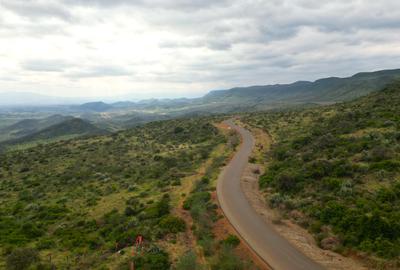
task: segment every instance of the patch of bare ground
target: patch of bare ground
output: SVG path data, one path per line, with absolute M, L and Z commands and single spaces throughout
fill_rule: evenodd
M 350 257 L 345 257 L 332 251 L 319 248 L 312 235 L 305 229 L 288 219 L 284 219 L 279 211 L 269 207 L 265 199 L 266 195 L 259 190 L 258 179 L 263 172 L 264 165 L 249 163 L 242 177 L 241 186 L 247 198 L 254 209 L 263 217 L 264 221 L 273 225 L 275 229 L 293 245 L 303 252 L 303 253 L 328 269 L 341 269 L 346 270 L 350 269 L 355 270 L 368 268 L 362 265 L 361 262 L 354 258 Z M 262 132 L 258 129 L 251 129 L 256 141 L 256 146 L 253 155 L 259 156 L 261 151 L 263 152 L 267 150 L 266 145 L 269 147 L 271 141 L 269 138 L 268 134 Z M 264 148 L 260 146 L 264 144 Z

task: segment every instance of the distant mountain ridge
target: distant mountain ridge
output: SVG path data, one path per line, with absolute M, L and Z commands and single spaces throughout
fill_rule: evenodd
M 98 128 L 92 124 L 79 118 L 73 118 L 63 122 L 53 125 L 38 132 L 34 133 L 22 138 L 24 140 L 50 139 L 56 137 L 68 135 L 99 135 L 108 134 L 108 132 Z
M 400 69 L 394 69 L 392 70 L 384 70 L 372 72 L 361 72 L 349 77 L 344 78 L 334 77 L 323 78 L 313 82 L 309 81 L 299 81 L 289 84 L 263 85 L 243 87 L 239 87 L 223 90 L 214 90 L 199 98 L 154 99 L 148 99 L 137 101 L 122 100 L 118 102 L 111 103 L 107 103 L 100 101 L 83 103 L 82 105 L 72 106 L 77 110 L 93 112 L 101 112 L 110 111 L 118 109 L 132 108 L 144 110 L 159 109 L 171 109 L 182 108 L 188 106 L 204 106 L 210 103 L 220 102 L 226 104 L 233 104 L 237 105 L 241 103 L 252 102 L 243 106 L 259 104 L 286 103 L 333 102 L 344 101 L 356 98 L 381 89 L 393 80 L 400 79 Z M 47 104 L 61 104 L 63 98 L 48 97 L 27 93 L 26 98 L 22 92 L 13 94 L 11 93 L 0 93 L 0 105 L 7 103 L 6 101 L 17 97 L 26 100 L 42 100 L 38 97 L 44 98 L 46 102 L 41 102 Z M 67 98 L 65 103 L 69 105 L 72 99 Z
M 351 77 L 345 78 L 332 77 L 320 79 L 313 82 L 305 81 L 300 81 L 290 84 L 283 84 L 259 86 L 241 87 L 234 88 L 227 90 L 222 90 L 212 91 L 203 97 L 204 101 L 214 102 L 219 101 L 235 103 L 239 103 L 245 101 L 252 101 L 258 103 L 289 102 L 288 103 L 326 102 L 336 102 L 350 100 L 381 89 L 394 80 L 400 79 L 400 68 L 393 70 L 386 70 L 374 72 L 365 72 L 356 74 Z
M 25 144 L 39 142 L 49 140 L 56 140 L 67 136 L 74 137 L 82 136 L 103 135 L 109 134 L 109 132 L 105 130 L 101 129 L 90 123 L 84 120 L 77 118 L 72 117 L 72 118 L 56 124 L 50 126 L 22 137 L 5 141 L 0 143 L 0 148 L 5 148 L 14 145 L 21 144 Z
M 237 87 L 225 90 L 217 90 L 211 91 L 203 97 L 191 99 L 187 98 L 175 99 L 149 99 L 136 102 L 124 101 L 109 104 L 101 102 L 86 103 L 80 106 L 99 112 L 110 111 L 123 108 L 129 108 L 139 110 L 156 110 L 179 111 L 182 113 L 204 113 L 227 112 L 255 109 L 265 109 L 278 107 L 284 105 L 318 103 L 331 103 L 351 100 L 381 89 L 394 80 L 400 80 L 400 69 L 386 70 L 372 72 L 362 72 L 346 78 L 330 77 L 317 80 L 313 82 L 309 81 L 299 81 L 289 84 L 264 85 L 244 87 Z
M 219 90 L 211 91 L 203 97 L 197 98 L 157 99 L 149 99 L 138 101 L 121 101 L 108 103 L 101 101 L 83 103 L 72 105 L 33 107 L 18 107 L 12 108 L 0 107 L 0 112 L 27 115 L 31 113 L 44 112 L 48 115 L 53 114 L 70 115 L 87 120 L 105 129 L 112 130 L 122 129 L 152 121 L 168 119 L 186 116 L 196 116 L 223 113 L 230 113 L 265 110 L 310 106 L 348 101 L 381 89 L 395 80 L 400 80 L 400 69 L 371 72 L 361 72 L 347 78 L 330 77 L 317 80 L 313 82 L 307 81 L 299 81 L 289 84 L 263 85 L 244 87 L 237 87 L 225 90 Z M 19 137 L 35 131 L 28 129 L 36 124 L 34 119 L 23 123 L 25 133 L 19 129 L 15 134 Z M 7 140 L 13 138 L 0 131 L 0 140 Z
M 48 117 L 40 119 L 25 119 L 18 122 L 9 126 L 1 128 L 0 133 L 5 134 L 9 134 L 9 137 L 13 138 L 17 138 L 25 136 L 34 133 L 51 126 L 73 118 L 72 116 L 53 115 Z
M 104 112 L 114 107 L 104 102 L 98 101 L 100 102 L 93 102 L 85 103 L 77 107 L 81 110 L 86 111 Z

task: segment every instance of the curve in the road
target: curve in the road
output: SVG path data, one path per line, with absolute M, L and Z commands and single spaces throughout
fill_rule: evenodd
M 224 122 L 238 132 L 242 138 L 242 143 L 239 149 L 233 158 L 220 174 L 217 185 L 217 197 L 224 214 L 239 234 L 262 260 L 275 270 L 317 270 L 324 269 L 323 267 L 305 255 L 293 246 L 274 229 L 271 224 L 266 223 L 251 206 L 245 196 L 240 184 L 241 177 L 247 164 L 254 145 L 254 139 L 251 133 L 247 130 L 234 124 L 232 119 Z

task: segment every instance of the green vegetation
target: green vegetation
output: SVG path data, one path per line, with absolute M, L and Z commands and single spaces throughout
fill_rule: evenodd
M 378 92 L 351 102 L 312 109 L 270 113 L 256 113 L 245 116 L 243 120 L 253 126 L 265 129 L 273 136 L 275 143 L 266 156 L 269 161 L 266 172 L 260 179 L 260 186 L 268 191 L 270 205 L 284 210 L 288 216 L 313 232 L 322 247 L 341 252 L 353 250 L 381 258 L 398 262 L 400 254 L 400 98 L 400 83 L 395 83 Z M 305 216 L 297 213 L 299 209 Z
M 184 231 L 186 227 L 185 221 L 172 215 L 170 209 L 172 204 L 169 194 L 184 177 L 193 174 L 196 168 L 207 159 L 214 148 L 226 140 L 211 123 L 209 119 L 185 119 L 151 123 L 144 126 L 106 136 L 91 137 L 51 143 L 17 151 L 10 151 L 0 155 L 0 267 L 14 268 L 10 265 L 18 265 L 18 269 L 27 269 L 34 266 L 41 270 L 38 265 L 54 265 L 58 268 L 103 269 L 107 267 L 115 268 L 120 262 L 120 269 L 128 268 L 130 249 L 136 236 L 142 234 L 145 240 L 145 252 L 141 252 L 135 260 L 136 269 L 167 269 L 171 263 L 169 254 L 160 247 L 166 236 Z M 20 255 L 25 252 L 30 254 L 28 259 Z
M 227 238 L 222 241 L 222 244 L 226 246 L 235 247 L 239 245 L 240 243 L 240 239 L 235 235 L 229 235 Z
M 391 82 L 400 78 L 400 70 L 383 70 L 383 71 L 359 73 L 347 78 L 341 78 L 333 77 L 321 79 L 314 82 L 304 81 L 300 81 L 290 84 L 266 85 L 234 88 L 227 90 L 212 91 L 203 98 L 204 101 L 219 105 L 219 110 L 234 111 L 231 109 L 253 111 L 264 109 L 280 109 L 283 107 L 291 107 L 299 105 L 303 106 L 317 104 L 323 104 L 350 100 L 381 89 Z
M 15 138 L 14 135 L 24 130 L 18 128 L 10 132 L 1 132 L 2 127 L 6 127 L 20 120 L 34 118 L 38 120 L 29 122 L 36 124 L 32 127 L 40 126 L 43 130 L 43 123 L 47 122 L 47 117 L 57 114 L 79 117 L 90 122 L 103 129 L 114 131 L 119 129 L 128 128 L 154 121 L 171 119 L 181 117 L 189 117 L 222 113 L 246 112 L 269 109 L 280 109 L 284 107 L 305 106 L 314 106 L 322 104 L 345 101 L 360 97 L 383 88 L 390 82 L 400 78 L 400 69 L 395 70 L 385 70 L 374 72 L 359 73 L 347 78 L 339 78 L 333 77 L 321 79 L 314 82 L 300 81 L 289 84 L 267 85 L 240 87 L 224 90 L 212 91 L 203 97 L 191 99 L 187 98 L 173 99 L 150 99 L 137 102 L 123 101 L 108 104 L 101 102 L 93 102 L 72 106 L 61 105 L 57 106 L 33 107 L 27 108 L 23 107 L 5 108 L 0 107 L 0 141 Z
M 215 183 L 219 173 L 219 169 L 224 165 L 230 151 L 234 150 L 238 144 L 239 140 L 236 132 L 229 132 L 227 135 L 227 147 L 224 152 L 212 158 L 210 165 L 206 168 L 205 175 L 197 181 L 193 189 L 184 202 L 183 208 L 189 211 L 194 222 L 192 229 L 196 238 L 198 244 L 202 249 L 204 255 L 211 269 L 228 270 L 256 269 L 252 263 L 240 257 L 235 249 L 240 244 L 240 240 L 235 235 L 229 235 L 226 239 L 219 241 L 213 231 L 215 224 L 221 217 L 217 212 L 218 207 L 212 198 L 212 194 L 215 190 Z M 182 264 L 194 263 L 193 255 L 188 254 Z M 196 265 L 197 268 L 181 268 L 184 269 L 197 269 L 201 266 Z
M 176 270 L 200 270 L 204 268 L 199 264 L 198 264 L 196 255 L 193 251 L 189 251 L 181 257 L 176 266 Z
M 43 115 L 43 118 L 35 119 L 28 118 L 18 121 L 18 118 L 13 117 L 32 117 L 32 115 L 27 116 L 27 115 L 22 113 L 15 116 L 0 113 L 0 141 L 10 140 L 23 137 L 32 134 L 56 124 L 72 119 L 73 117 L 68 116 L 56 115 L 47 116 Z
M 42 120 L 29 119 L 21 121 L 8 128 L 7 130 L 12 130 L 13 136 L 17 136 L 17 138 L 4 141 L 0 143 L 0 150 L 21 149 L 32 147 L 40 143 L 46 143 L 69 139 L 82 136 L 104 135 L 110 133 L 99 128 L 88 122 L 78 118 L 65 117 L 56 115 Z M 69 119 L 45 128 L 40 129 L 43 125 L 52 123 L 53 122 L 61 121 L 61 119 Z M 23 129 L 19 131 L 14 131 L 19 128 Z M 19 137 L 17 134 L 26 134 Z

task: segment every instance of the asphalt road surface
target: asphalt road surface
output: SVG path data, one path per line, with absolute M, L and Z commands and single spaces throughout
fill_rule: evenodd
M 254 144 L 254 139 L 249 131 L 234 124 L 231 119 L 225 122 L 242 136 L 242 143 L 238 151 L 230 162 L 220 174 L 217 185 L 217 194 L 220 205 L 225 215 L 228 219 L 235 229 L 260 258 L 274 270 L 309 270 L 324 269 L 323 267 L 309 258 L 293 246 L 274 229 L 271 224 L 266 223 L 251 206 L 245 196 L 241 188 L 240 180 L 246 166 Z

